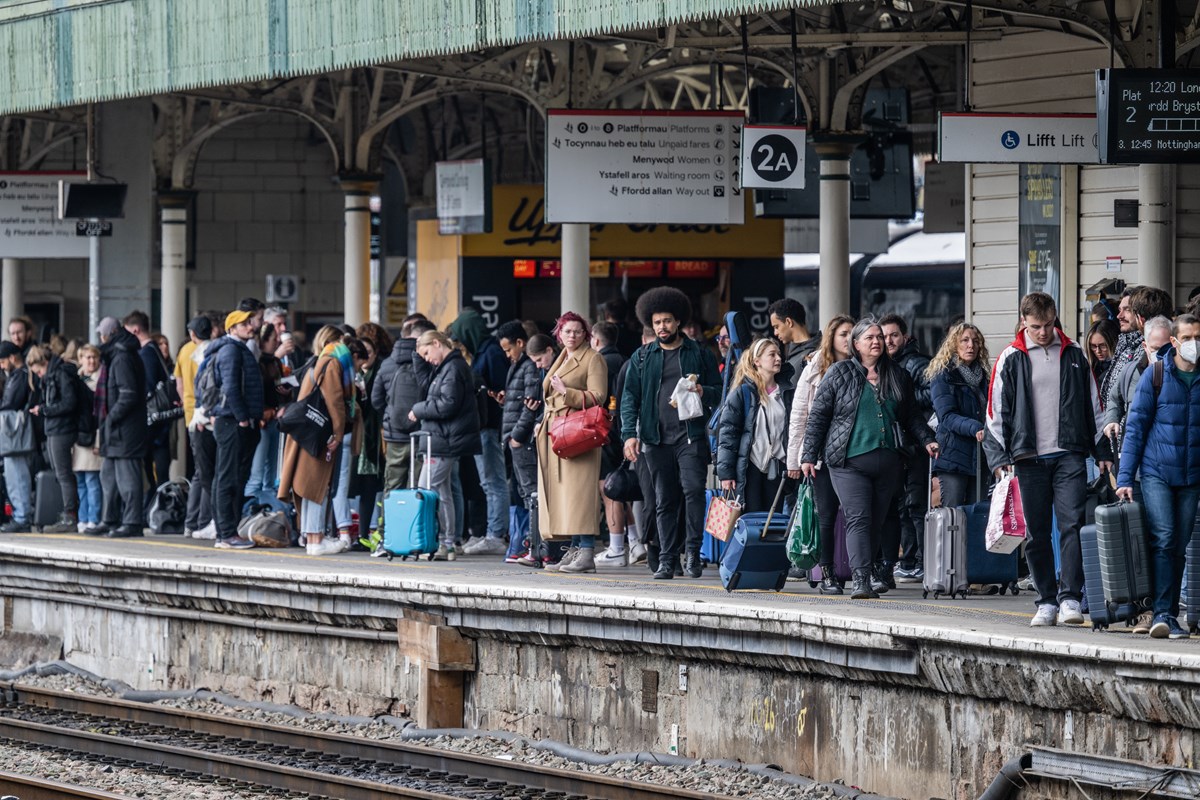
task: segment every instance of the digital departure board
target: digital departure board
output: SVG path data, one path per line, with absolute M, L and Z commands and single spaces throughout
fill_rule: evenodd
M 1096 73 L 1100 163 L 1200 163 L 1200 71 L 1151 69 L 1100 69 Z

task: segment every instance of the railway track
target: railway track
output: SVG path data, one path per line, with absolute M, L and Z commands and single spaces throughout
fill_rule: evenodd
M 431 748 L 252 722 L 180 709 L 56 691 L 17 684 L 0 684 L 0 738 L 110 759 L 118 765 L 152 765 L 168 774 L 254 785 L 310 797 L 328 797 L 343 800 L 386 800 L 390 798 L 433 800 L 712 800 L 716 795 Z
M 0 772 L 0 798 L 14 797 L 20 800 L 133 800 L 127 796 L 115 794 L 7 772 Z

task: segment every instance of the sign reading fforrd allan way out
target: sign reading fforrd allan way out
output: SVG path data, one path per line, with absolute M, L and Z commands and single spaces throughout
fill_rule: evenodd
M 546 221 L 553 223 L 639 223 L 740 224 L 744 222 L 744 205 L 736 175 L 739 163 L 740 131 L 745 116 L 740 112 L 692 112 L 551 110 L 547 122 L 546 195 Z

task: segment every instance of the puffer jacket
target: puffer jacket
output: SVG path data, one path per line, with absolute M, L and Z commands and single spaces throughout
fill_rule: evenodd
M 525 404 L 526 399 L 541 400 L 543 375 L 529 356 L 523 354 L 521 358 L 510 367 L 505 384 L 501 434 L 501 442 L 506 445 L 511 439 L 521 445 L 527 445 L 533 441 L 539 412 L 528 408 Z
M 913 383 L 914 393 L 914 398 L 920 410 L 927 420 L 934 410 L 930 383 L 926 377 L 926 373 L 931 361 L 930 357 L 920 352 L 918 345 L 915 340 L 910 340 L 893 356 L 893 361 L 907 371 Z
M 831 366 L 818 388 L 811 407 L 802 450 L 801 462 L 815 464 L 822 461 L 832 467 L 844 467 L 849 443 L 866 379 L 866 369 L 856 356 Z M 914 401 L 912 382 L 908 373 L 888 360 L 881 360 L 880 367 L 891 370 L 894 381 L 898 381 L 901 395 L 895 418 L 910 436 L 923 447 L 934 441 L 934 436 Z
M 989 465 L 992 470 L 1038 455 L 1037 436 L 1033 410 L 1031 370 L 1025 332 L 1021 330 L 1011 344 L 1003 350 L 993 366 L 988 398 L 987 425 L 990 435 L 1001 445 L 996 451 L 989 451 Z M 1057 332 L 1061 342 L 1060 357 L 1059 414 L 1057 444 L 1063 451 L 1096 456 L 1098 460 L 1111 460 L 1111 451 L 1106 441 L 1098 442 L 1103 422 L 1098 389 L 1082 348 L 1067 337 L 1060 328 Z
M 1164 351 L 1162 385 L 1156 399 L 1153 384 L 1153 368 L 1146 369 L 1139 380 L 1126 423 L 1119 467 L 1118 487 L 1131 487 L 1140 467 L 1142 479 L 1150 475 L 1174 487 L 1200 484 L 1200 379 L 1188 386 L 1177 374 L 1173 346 Z
M 105 393 L 108 411 L 100 428 L 101 455 L 106 458 L 144 458 L 148 438 L 146 373 L 142 362 L 138 354 L 139 346 L 137 338 L 123 328 L 118 328 L 110 340 L 101 346 L 101 359 L 106 369 Z
M 424 397 L 428 379 L 428 364 L 416 355 L 416 339 L 410 338 L 396 339 L 391 355 L 381 363 L 373 384 L 371 394 L 372 405 L 382 414 L 383 437 L 385 442 L 408 442 L 410 433 L 418 429 L 419 425 L 408 420 L 407 415 L 415 403 Z
M 262 374 L 256 357 L 244 343 L 227 335 L 210 345 L 206 353 L 206 360 L 214 357 L 218 383 L 222 391 L 222 397 L 216 407 L 208 412 L 211 418 L 231 418 L 239 422 L 256 422 L 263 417 L 264 397 Z
M 78 422 L 80 413 L 77 368 L 63 361 L 55 355 L 49 362 L 46 373 L 42 381 L 42 402 L 38 413 L 43 417 L 46 436 L 76 436 L 78 432 Z
M 736 480 L 736 493 L 739 497 L 744 495 L 748 470 L 751 464 L 750 456 L 755 437 L 761 400 L 755 387 L 751 384 L 743 384 L 735 391 L 730 392 L 723 407 L 719 432 L 716 465 L 716 473 L 719 480 Z M 775 380 L 784 402 L 785 422 L 789 418 L 794 392 L 792 382 L 791 365 L 785 361 Z M 773 437 L 782 436 L 784 431 L 770 431 Z
M 28 367 L 23 366 L 8 373 L 0 403 L 0 409 L 5 411 L 24 410 L 31 405 L 30 397 L 36 386 L 36 381 L 31 379 Z
M 934 407 L 938 420 L 936 435 L 939 446 L 939 454 L 933 466 L 935 472 L 975 475 L 977 468 L 977 454 L 979 450 L 977 435 L 984 427 L 984 406 L 981 393 L 970 387 L 956 369 L 952 367 L 939 373 L 930 384 Z
M 480 424 L 472 371 L 459 352 L 451 351 L 442 363 L 436 367 L 425 399 L 414 404 L 412 411 L 421 424 L 421 431 L 431 435 L 432 455 L 443 457 L 460 457 L 481 453 Z

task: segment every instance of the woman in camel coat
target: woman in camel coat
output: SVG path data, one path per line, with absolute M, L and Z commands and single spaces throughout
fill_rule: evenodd
M 564 348 L 548 371 L 543 383 L 545 413 L 537 433 L 539 512 L 540 537 L 549 540 L 570 537 L 573 544 L 556 566 L 561 572 L 594 572 L 594 538 L 599 532 L 600 499 L 597 489 L 601 463 L 601 449 L 596 449 L 571 459 L 561 459 L 552 451 L 549 432 L 552 423 L 570 411 L 584 408 L 585 392 L 588 406 L 603 402 L 607 395 L 607 366 L 604 358 L 590 347 L 588 326 L 578 314 L 567 312 L 558 321 L 554 332 Z
M 366 361 L 366 349 L 359 340 L 349 337 L 342 341 L 328 343 L 302 382 L 298 399 L 303 400 L 319 385 L 333 428 L 327 447 L 327 458 L 314 457 L 289 437 L 285 444 L 278 496 L 281 500 L 297 503 L 300 530 L 310 555 L 331 555 L 346 549 L 344 543 L 333 537 L 326 541 L 326 507 L 335 488 L 332 483 L 341 458 L 350 454 L 341 452 L 344 434 L 352 424 L 357 412 L 353 403 L 353 375 Z

